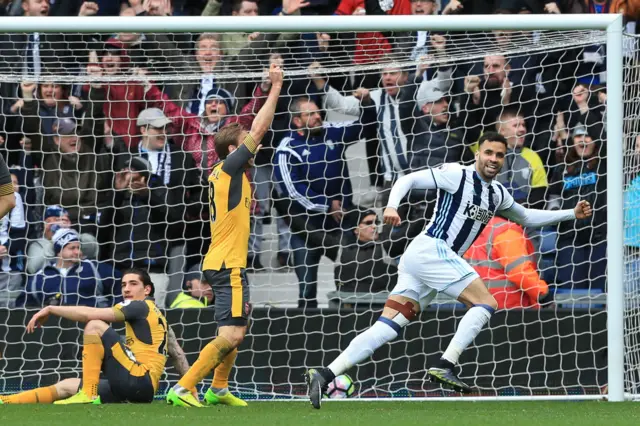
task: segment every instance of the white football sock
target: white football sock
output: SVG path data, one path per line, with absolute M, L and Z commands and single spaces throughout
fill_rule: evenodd
M 471 343 L 480 332 L 491 317 L 495 310 L 490 307 L 485 305 L 477 305 L 469 309 L 460 322 L 456 332 L 442 357 L 442 358 L 456 365 L 461 354 Z
M 179 396 L 183 396 L 189 393 L 190 393 L 187 389 L 177 384 L 173 387 L 173 389 Z
M 218 396 L 223 396 L 227 394 L 228 392 L 228 388 L 217 388 L 211 387 L 212 391 Z
M 370 357 L 374 351 L 386 343 L 396 338 L 401 327 L 391 320 L 385 318 L 379 320 L 371 327 L 354 338 L 346 349 L 327 367 L 337 376 L 343 373 L 353 366 Z

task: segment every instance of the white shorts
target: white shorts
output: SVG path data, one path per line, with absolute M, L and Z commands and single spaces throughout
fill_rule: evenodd
M 479 276 L 471 266 L 457 254 L 450 249 L 443 240 L 437 239 L 424 235 L 420 235 L 413 240 L 400 260 L 398 278 L 397 283 L 391 294 L 404 296 L 420 302 L 421 307 L 423 310 L 440 291 L 456 300 L 464 289 Z

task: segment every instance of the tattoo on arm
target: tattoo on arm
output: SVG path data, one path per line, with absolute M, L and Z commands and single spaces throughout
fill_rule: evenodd
M 168 354 L 172 361 L 174 367 L 180 376 L 180 377 L 184 376 L 190 367 L 183 350 L 179 344 L 175 335 L 171 327 L 168 327 L 167 333 L 168 341 L 167 347 L 168 351 Z

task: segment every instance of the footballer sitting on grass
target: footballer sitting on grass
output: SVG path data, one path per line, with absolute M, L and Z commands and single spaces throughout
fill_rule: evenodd
M 46 322 L 50 315 L 86 323 L 84 331 L 84 345 L 82 357 L 82 380 L 78 378 L 65 379 L 54 385 L 0 397 L 0 404 L 54 403 L 59 404 L 93 404 L 126 402 L 135 403 L 152 403 L 168 356 L 172 358 L 174 367 L 181 376 L 190 368 L 183 352 L 166 320 L 153 301 L 154 286 L 147 272 L 137 269 L 125 270 L 122 280 L 122 293 L 125 301 L 112 308 L 96 308 L 77 306 L 49 306 L 36 313 L 27 325 L 27 332 L 32 333 Z M 126 346 L 121 341 L 120 336 L 108 323 L 124 321 L 126 328 Z

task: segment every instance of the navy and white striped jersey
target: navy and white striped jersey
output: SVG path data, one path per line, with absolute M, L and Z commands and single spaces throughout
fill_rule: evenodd
M 426 235 L 443 240 L 453 251 L 462 256 L 480 234 L 496 212 L 509 209 L 514 204 L 514 200 L 502 184 L 495 180 L 487 182 L 482 179 L 475 169 L 475 165 L 464 166 L 454 163 L 449 163 L 437 168 L 429 169 L 435 183 L 437 191 L 437 204 L 432 218 L 426 229 Z

